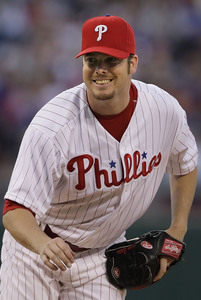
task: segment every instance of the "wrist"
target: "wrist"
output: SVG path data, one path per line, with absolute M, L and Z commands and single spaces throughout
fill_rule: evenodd
M 187 226 L 182 225 L 178 225 L 172 224 L 166 231 L 167 233 L 176 239 L 180 241 L 183 241 L 186 233 L 187 231 Z

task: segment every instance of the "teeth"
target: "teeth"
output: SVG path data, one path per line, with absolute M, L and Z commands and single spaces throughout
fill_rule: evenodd
M 98 84 L 106 84 L 110 83 L 110 80 L 105 80 L 107 79 L 103 80 L 96 80 L 95 82 Z

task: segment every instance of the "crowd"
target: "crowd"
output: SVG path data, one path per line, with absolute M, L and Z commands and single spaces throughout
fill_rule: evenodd
M 137 79 L 156 84 L 165 89 L 171 94 L 176 97 L 187 112 L 189 117 L 189 123 L 199 144 L 201 140 L 200 126 L 201 108 L 200 96 L 201 92 L 201 62 L 200 58 L 201 48 L 201 0 L 154 0 L 150 1 L 140 0 L 131 1 L 127 0 L 122 1 L 104 0 L 42 0 L 38 1 L 30 0 L 1 0 L 0 5 L 0 162 L 12 160 L 16 156 L 23 133 L 32 118 L 38 109 L 58 93 L 82 81 L 81 60 L 74 59 L 75 55 L 79 52 L 81 44 L 81 27 L 83 22 L 90 17 L 109 13 L 123 17 L 131 24 L 134 29 L 136 37 L 137 53 L 139 57 L 139 66 L 136 75 Z

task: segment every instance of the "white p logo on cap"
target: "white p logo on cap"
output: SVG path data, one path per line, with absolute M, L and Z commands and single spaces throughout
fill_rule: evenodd
M 99 32 L 99 34 L 97 40 L 98 41 L 100 41 L 102 38 L 102 34 L 106 32 L 107 32 L 107 26 L 105 25 L 98 25 L 97 27 L 96 25 L 95 32 Z

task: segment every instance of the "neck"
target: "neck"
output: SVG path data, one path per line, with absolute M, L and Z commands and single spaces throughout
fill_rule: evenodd
M 93 111 L 98 114 L 101 115 L 115 115 L 121 113 L 127 106 L 130 100 L 129 89 L 127 89 L 129 90 L 125 93 L 117 97 L 118 96 L 115 96 L 111 98 L 106 100 L 96 99 L 87 91 L 87 96 L 89 105 L 92 110 Z

